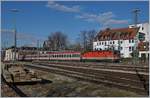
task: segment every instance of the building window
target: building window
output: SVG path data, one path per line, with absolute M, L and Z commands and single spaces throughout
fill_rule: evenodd
M 134 46 L 132 46 L 132 51 L 134 51 Z
M 103 46 L 103 41 L 102 44 Z
M 124 49 L 122 48 L 124 47 L 120 47 L 120 50 Z
M 131 43 L 131 40 L 129 38 L 129 43 Z
M 142 30 L 144 30 L 144 27 L 142 27 Z
M 99 45 L 101 45 L 101 42 L 99 42 Z
M 122 41 L 118 41 L 118 44 L 122 44 Z
M 98 41 L 97 44 L 98 46 Z
M 122 41 L 119 42 L 122 44 Z
M 134 43 L 134 39 L 132 39 L 132 43 Z
M 131 47 L 129 47 L 129 51 L 131 51 Z
M 113 43 L 114 44 L 115 44 L 114 40 Z
M 105 46 L 107 44 L 105 41 Z
M 110 43 L 111 44 L 112 44 L 111 40 Z

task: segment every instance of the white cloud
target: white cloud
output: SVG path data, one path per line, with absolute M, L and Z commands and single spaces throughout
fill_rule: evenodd
M 128 20 L 121 20 L 115 19 L 116 15 L 115 15 L 111 12 L 104 12 L 106 13 L 101 13 L 97 15 L 95 14 L 86 13 L 82 13 L 81 15 L 76 16 L 76 18 L 83 19 L 85 21 L 92 22 L 96 22 L 102 24 L 104 26 L 116 24 L 127 24 L 128 22 Z
M 93 14 L 89 13 L 81 12 L 81 10 L 79 6 L 75 6 L 69 7 L 65 5 L 63 5 L 53 1 L 48 1 L 47 5 L 46 6 L 53 9 L 60 11 L 67 12 L 77 13 L 81 15 L 79 15 L 74 16 L 79 19 L 81 19 L 85 21 L 92 22 L 96 22 L 100 24 L 105 27 L 109 25 L 110 27 L 110 25 L 119 24 L 128 24 L 129 20 L 124 20 L 116 19 L 115 20 L 116 16 L 113 12 L 108 11 L 110 12 L 106 12 L 97 14 Z
M 60 11 L 67 12 L 71 12 L 76 13 L 80 12 L 80 7 L 78 6 L 74 6 L 70 7 L 63 5 L 57 3 L 53 1 L 48 1 L 47 5 L 46 6 L 53 9 Z

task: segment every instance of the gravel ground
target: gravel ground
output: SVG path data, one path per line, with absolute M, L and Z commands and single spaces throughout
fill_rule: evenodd
M 95 96 L 108 97 L 106 96 L 113 97 L 118 97 L 116 96 L 123 97 L 123 96 L 130 97 L 138 97 L 142 96 L 138 94 L 133 92 L 122 90 L 115 88 L 106 87 L 101 84 L 96 84 L 83 81 L 81 81 L 77 79 L 70 78 L 68 77 L 55 74 L 41 71 L 37 70 L 34 70 L 38 72 L 38 76 L 41 77 L 46 80 L 43 84 L 39 83 L 31 85 L 22 85 L 16 86 L 23 92 L 28 96 L 35 97 L 68 97 L 66 96 L 74 97 L 91 97 Z M 2 92 L 2 96 L 3 94 L 5 92 Z

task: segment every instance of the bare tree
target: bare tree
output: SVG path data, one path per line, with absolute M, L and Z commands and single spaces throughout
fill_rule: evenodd
M 80 36 L 80 41 L 84 51 L 91 50 L 93 49 L 93 42 L 95 37 L 96 31 L 94 30 L 90 30 L 88 31 L 81 31 Z
M 43 48 L 44 47 L 50 50 L 58 50 L 56 51 L 61 50 L 65 50 L 67 47 L 67 36 L 61 32 L 57 32 L 53 33 L 50 33 L 52 34 L 48 36 L 48 40 L 43 44 Z
M 89 50 L 93 50 L 93 43 L 96 33 L 96 31 L 95 30 L 91 30 L 87 32 L 87 49 Z
M 81 31 L 80 36 L 81 45 L 82 45 L 84 51 L 87 50 L 87 31 Z

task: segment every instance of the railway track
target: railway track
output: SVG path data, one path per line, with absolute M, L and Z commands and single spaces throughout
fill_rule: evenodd
M 113 86 L 124 89 L 129 90 L 140 93 L 147 94 L 148 94 L 149 90 L 148 92 L 148 74 L 147 74 L 143 72 L 139 72 L 127 71 L 121 70 L 123 71 L 108 69 L 95 68 L 87 67 L 83 67 L 71 66 L 65 65 L 53 64 L 49 64 L 41 63 L 39 64 L 30 64 L 26 65 L 26 66 L 34 68 L 38 68 L 38 69 L 50 72 L 67 76 L 79 79 L 93 82 L 98 83 L 103 83 L 105 85 Z
M 98 68 L 105 69 L 103 68 L 107 69 L 105 68 L 110 69 L 118 70 L 131 71 L 145 72 L 148 73 L 149 71 L 149 70 L 148 66 L 139 66 L 131 65 L 133 66 L 118 64 L 114 63 L 116 64 L 108 63 L 91 63 L 87 62 L 89 63 L 85 62 L 87 63 L 79 62 L 36 62 L 34 63 L 41 64 L 39 63 L 44 64 L 58 64 L 63 65 L 74 66 L 83 67 Z

